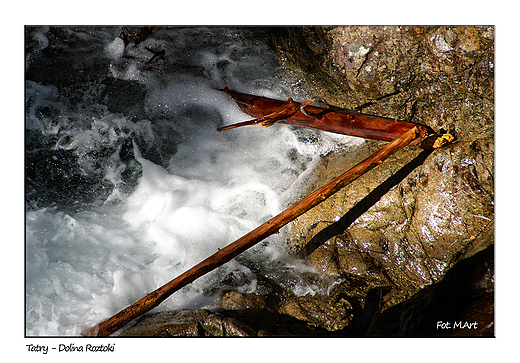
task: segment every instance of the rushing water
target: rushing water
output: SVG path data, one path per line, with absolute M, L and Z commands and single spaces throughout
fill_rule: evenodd
M 249 119 L 221 89 L 227 84 L 232 90 L 282 99 L 290 95 L 298 101 L 311 96 L 301 84 L 277 65 L 275 52 L 262 29 L 198 28 L 173 28 L 159 30 L 138 45 L 131 42 L 125 47 L 119 28 L 40 28 L 26 28 L 26 335 L 72 335 L 107 318 L 188 269 L 281 211 L 301 196 L 312 177 L 312 167 L 322 155 L 346 144 L 360 143 L 358 139 L 280 125 L 267 128 L 249 127 L 218 133 L 216 127 Z M 299 294 L 313 293 L 316 287 L 305 283 L 300 276 L 308 267 L 289 257 L 284 250 L 282 232 L 174 294 L 156 309 L 170 309 L 210 307 L 217 297 L 220 287 L 230 285 L 242 291 L 257 291 L 257 280 L 251 267 Z M 156 58 L 148 64 L 154 53 L 164 50 L 165 59 Z

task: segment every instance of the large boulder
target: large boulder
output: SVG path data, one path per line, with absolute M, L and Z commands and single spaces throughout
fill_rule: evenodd
M 244 337 L 255 336 L 258 334 L 247 326 L 240 322 L 209 311 L 204 309 L 192 311 L 188 310 L 168 311 L 148 316 L 133 326 L 127 329 L 118 336 L 125 337 L 141 337 L 145 336 L 150 337 L 201 337 L 205 336 L 224 337 Z
M 494 113 L 494 27 L 386 27 L 380 26 L 354 27 L 316 27 L 272 28 L 271 33 L 280 61 L 287 69 L 295 71 L 303 77 L 314 95 L 331 105 L 360 110 L 364 112 L 429 125 L 435 130 L 443 128 L 462 139 L 493 137 Z
M 382 310 L 404 301 L 425 287 L 442 279 L 446 272 L 460 260 L 469 257 L 493 244 L 494 214 L 494 27 L 310 27 L 272 29 L 272 37 L 282 64 L 305 79 L 312 92 L 328 104 L 426 125 L 437 131 L 444 129 L 457 137 L 453 144 L 430 153 L 409 147 L 399 152 L 291 224 L 288 242 L 290 248 L 328 275 L 344 280 L 334 288 L 348 291 L 352 280 L 363 281 L 365 294 L 372 288 L 385 286 L 389 289 L 382 302 Z M 324 184 L 380 148 L 385 143 L 370 141 L 361 148 L 327 156 L 319 167 L 316 187 Z

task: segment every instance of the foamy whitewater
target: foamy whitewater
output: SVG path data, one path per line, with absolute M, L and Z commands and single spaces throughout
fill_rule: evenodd
M 217 127 L 249 119 L 221 88 L 227 85 L 236 91 L 281 99 L 291 96 L 299 102 L 311 96 L 298 80 L 277 66 L 275 53 L 265 36 L 253 29 L 203 28 L 177 28 L 160 30 L 137 46 L 130 44 L 125 53 L 119 28 L 66 29 L 58 33 L 48 28 L 32 28 L 28 33 L 32 46 L 25 59 L 29 67 L 62 34 L 65 39 L 79 39 L 73 48 L 63 39 L 60 46 L 82 65 L 97 64 L 103 77 L 80 84 L 54 85 L 26 80 L 26 335 L 75 335 L 109 317 L 180 274 L 277 214 L 308 192 L 313 167 L 322 156 L 338 148 L 361 143 L 361 139 L 281 125 L 266 127 L 251 126 L 219 133 Z M 270 237 L 234 260 L 173 294 L 155 310 L 211 307 L 224 285 L 246 292 L 257 292 L 257 281 L 251 267 L 300 295 L 316 292 L 317 287 L 303 282 L 299 275 L 312 268 L 285 253 L 283 228 L 280 234 Z M 117 110 L 118 94 L 107 94 L 104 79 L 128 81 L 138 90 L 135 103 Z M 165 51 L 166 59 L 153 61 L 148 70 L 144 64 L 154 55 L 146 48 Z

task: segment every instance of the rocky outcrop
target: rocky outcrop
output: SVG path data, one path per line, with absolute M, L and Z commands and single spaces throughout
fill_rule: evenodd
M 258 335 L 252 329 L 241 323 L 231 318 L 227 318 L 219 314 L 213 313 L 207 310 L 202 309 L 193 311 L 187 310 L 169 311 L 149 316 L 140 322 L 124 331 L 119 337 L 141 337 L 145 336 L 164 337 L 199 337 L 208 336 L 231 337 L 245 337 Z
M 494 336 L 494 247 L 490 246 L 471 257 L 463 260 L 447 272 L 442 280 L 425 288 L 406 301 L 390 308 L 375 317 L 371 334 L 378 336 Z
M 493 171 L 493 142 L 489 138 L 470 142 L 461 142 L 430 154 L 411 149 L 398 153 L 379 167 L 368 173 L 291 224 L 289 244 L 293 250 L 312 263 L 326 274 L 348 280 L 354 276 L 367 282 L 367 289 L 381 286 L 393 287 L 385 303 L 390 306 L 410 296 L 423 287 L 439 280 L 458 261 L 483 249 L 493 242 L 488 236 L 493 234 Z M 323 168 L 323 178 L 338 174 L 342 168 L 348 168 L 348 162 L 342 164 L 339 155 L 334 162 L 330 161 Z M 361 158 L 379 146 L 368 145 L 355 153 Z
M 286 68 L 297 71 L 305 80 L 314 94 L 330 105 L 359 110 L 364 112 L 428 125 L 437 131 L 443 128 L 461 139 L 493 137 L 494 93 L 494 27 L 394 27 L 372 26 L 362 27 L 272 28 L 271 35 L 277 49 L 279 60 Z
M 430 153 L 409 148 L 400 152 L 291 224 L 289 247 L 328 275 L 344 279 L 346 286 L 352 278 L 365 282 L 365 294 L 370 289 L 384 286 L 390 290 L 382 302 L 383 310 L 403 301 L 425 287 L 440 280 L 458 261 L 471 256 L 493 244 L 494 206 L 494 153 L 493 114 L 494 60 L 493 27 L 360 27 L 300 28 L 273 29 L 272 35 L 280 60 L 287 68 L 299 71 L 309 84 L 312 92 L 329 104 L 358 110 L 364 113 L 397 118 L 429 126 L 436 131 L 443 129 L 455 135 L 458 141 L 447 147 Z M 369 142 L 360 149 L 327 156 L 321 165 L 316 187 L 323 184 L 380 148 L 383 143 Z

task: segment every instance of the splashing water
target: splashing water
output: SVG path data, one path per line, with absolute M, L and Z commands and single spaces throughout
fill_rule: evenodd
M 26 87 L 26 335 L 77 335 L 85 328 L 102 321 L 180 274 L 280 212 L 305 192 L 312 179 L 312 168 L 321 156 L 339 147 L 360 143 L 359 139 L 277 125 L 267 128 L 251 127 L 219 133 L 217 127 L 249 119 L 220 88 L 226 85 L 237 91 L 282 99 L 289 95 L 298 100 L 310 98 L 305 89 L 292 87 L 289 75 L 277 66 L 275 53 L 261 29 L 177 28 L 159 30 L 140 44 L 124 44 L 117 28 L 48 28 L 27 28 Z M 200 308 L 211 305 L 219 294 L 214 291 L 225 279 L 242 291 L 255 291 L 257 281 L 250 264 L 298 294 L 313 292 L 313 287 L 305 284 L 299 274 L 311 268 L 290 258 L 283 249 L 283 231 L 279 234 L 172 295 L 158 309 Z M 147 63 L 154 54 L 150 50 L 165 50 L 166 58 Z

